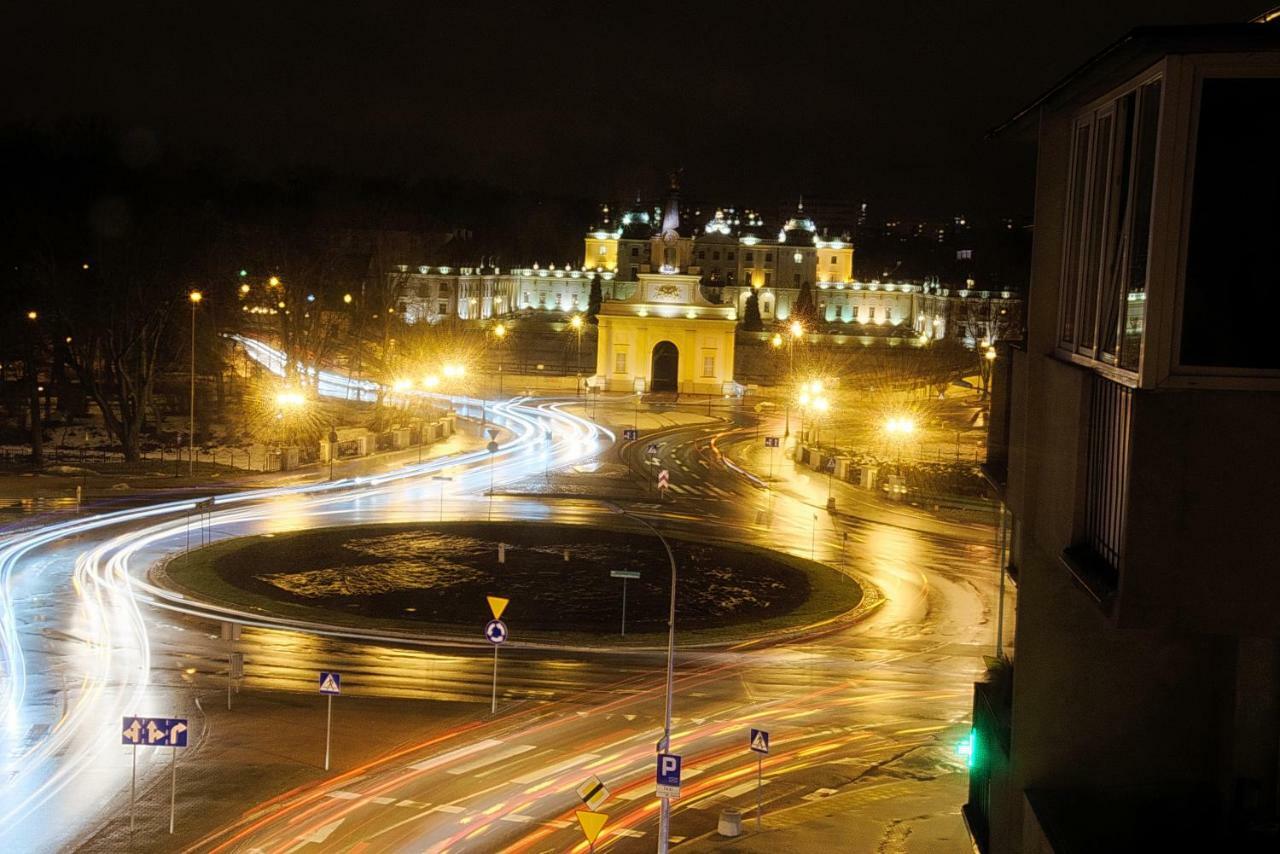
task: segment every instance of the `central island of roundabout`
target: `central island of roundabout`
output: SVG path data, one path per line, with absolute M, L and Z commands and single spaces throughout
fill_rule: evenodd
M 244 537 L 221 542 L 174 557 L 155 572 L 160 584 L 218 607 L 316 625 L 385 630 L 389 633 L 485 643 L 481 630 L 489 618 L 486 596 L 495 595 L 511 600 L 503 616 L 514 642 L 600 647 L 639 647 L 665 644 L 671 568 L 661 542 L 650 533 L 622 528 L 532 522 L 399 523 L 324 528 Z M 803 632 L 852 617 L 870 606 L 859 584 L 831 567 L 781 552 L 720 540 L 690 539 L 664 532 L 678 565 L 677 645 L 718 645 Z M 622 627 L 625 583 L 625 637 Z

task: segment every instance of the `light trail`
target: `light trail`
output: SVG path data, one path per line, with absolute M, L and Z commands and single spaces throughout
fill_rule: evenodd
M 23 649 L 14 585 L 39 551 L 75 547 L 75 539 L 89 535 L 100 539 L 77 556 L 66 578 L 76 603 L 73 625 L 59 626 L 77 654 L 65 656 L 80 686 L 63 714 L 38 739 L 7 756 L 1 770 L 7 796 L 0 810 L 0 835 L 29 816 L 79 777 L 101 769 L 105 752 L 119 746 L 118 725 L 124 715 L 160 712 L 150 706 L 151 649 L 142 605 L 158 606 L 211 620 L 232 619 L 242 623 L 350 637 L 360 634 L 262 618 L 192 602 L 130 575 L 130 559 L 157 549 L 177 551 L 201 497 L 81 517 L 15 536 L 0 548 L 0 728 L 14 739 L 39 716 L 28 693 L 28 658 L 37 651 Z M 595 455 L 602 442 L 613 442 L 614 433 L 555 406 L 528 405 L 522 397 L 490 404 L 475 398 L 429 395 L 468 412 L 484 408 L 493 424 L 511 435 L 495 453 L 475 449 L 384 473 L 211 496 L 210 531 L 272 520 L 282 500 L 295 502 L 310 524 L 345 511 L 342 506 L 389 494 L 447 469 L 457 472 L 452 491 L 457 497 L 484 495 L 492 475 L 497 483 L 544 468 L 558 467 Z M 376 384 L 323 371 L 309 373 L 325 397 L 366 400 L 377 394 Z M 257 340 L 235 337 L 249 355 L 275 374 L 283 374 L 284 354 Z

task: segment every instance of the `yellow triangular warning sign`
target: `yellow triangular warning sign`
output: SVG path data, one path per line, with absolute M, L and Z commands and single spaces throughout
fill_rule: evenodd
M 588 844 L 594 844 L 605 824 L 608 818 L 607 814 L 589 811 L 577 811 L 576 815 Z
M 495 596 L 487 596 L 486 598 L 492 613 L 495 620 L 500 619 L 502 614 L 509 603 L 509 599 Z

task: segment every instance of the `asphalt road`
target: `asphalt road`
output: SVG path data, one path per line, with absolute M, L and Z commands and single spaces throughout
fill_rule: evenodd
M 431 480 L 440 464 L 334 490 L 275 493 L 217 508 L 208 530 L 214 538 L 353 522 L 485 517 L 590 522 L 609 512 L 599 501 L 553 497 L 484 497 L 489 486 L 536 481 L 538 474 L 597 456 L 645 473 L 666 466 L 676 488 L 668 503 L 640 495 L 626 506 L 666 530 L 731 537 L 821 559 L 863 583 L 877 606 L 855 620 L 789 639 L 678 653 L 673 750 L 684 756 L 686 784 L 674 808 L 673 833 L 688 848 L 708 846 L 720 807 L 756 804 L 756 762 L 745 746 L 749 726 L 773 733 L 761 789 L 767 827 L 802 805 L 867 789 L 866 803 L 847 808 L 893 816 L 883 797 L 886 775 L 904 787 L 948 779 L 935 809 L 958 813 L 962 767 L 949 749 L 965 730 L 972 680 L 992 642 L 996 577 L 991 526 L 978 524 L 940 529 L 825 514 L 825 487 L 793 471 L 768 491 L 724 465 L 710 446 L 741 414 L 671 406 L 642 412 L 642 441 L 628 445 L 573 418 L 527 412 L 531 424 L 507 426 L 527 443 L 493 461 L 468 460 L 451 467 L 452 482 Z M 246 654 L 246 689 L 313 693 L 318 668 L 341 670 L 346 694 L 455 704 L 472 715 L 416 727 L 417 742 L 390 760 L 336 774 L 258 813 L 244 803 L 249 818 L 217 829 L 195 846 L 202 850 L 586 850 L 574 820 L 577 786 L 594 775 L 607 785 L 610 821 L 596 848 L 651 850 L 656 826 L 653 781 L 654 745 L 661 732 L 663 655 L 657 651 L 585 651 L 526 647 L 515 640 L 500 652 L 498 716 L 489 716 L 493 653 L 480 636 L 472 643 L 351 636 L 352 632 L 280 628 L 262 615 L 233 615 L 252 624 L 236 646 Z M 159 556 L 185 546 L 186 525 L 181 512 L 55 538 L 5 560 L 5 602 L 14 630 L 5 654 L 6 817 L 0 840 L 17 850 L 65 849 L 126 807 L 131 751 L 119 745 L 118 722 L 122 713 L 167 714 L 190 710 L 195 689 L 224 683 L 227 647 L 205 607 L 162 599 L 144 584 L 146 570 Z M 599 420 L 630 427 L 634 406 L 626 401 L 598 406 Z M 139 779 L 147 786 L 166 774 L 165 756 L 142 759 Z M 201 774 L 198 746 L 181 766 L 184 777 Z M 25 667 L 19 679 L 11 650 L 16 640 Z M 644 462 L 656 436 L 659 466 Z

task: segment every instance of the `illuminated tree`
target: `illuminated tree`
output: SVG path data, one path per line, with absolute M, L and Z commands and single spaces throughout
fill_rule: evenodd
M 762 317 L 760 312 L 758 291 L 753 287 L 748 296 L 744 310 L 742 322 L 742 328 L 747 331 L 760 331 L 764 329 Z
M 586 315 L 588 320 L 593 324 L 598 323 L 597 317 L 601 309 L 602 301 L 602 289 L 601 276 L 597 273 L 592 278 Z

